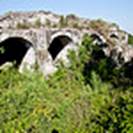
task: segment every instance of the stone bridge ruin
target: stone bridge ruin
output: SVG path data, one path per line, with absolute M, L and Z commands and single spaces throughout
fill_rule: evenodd
M 26 23 L 28 19 L 29 20 L 37 18 L 36 21 L 39 17 L 36 15 L 40 15 L 39 18 L 40 19 L 44 18 L 45 21 L 47 16 L 48 18 L 52 17 L 48 13 L 44 12 L 39 12 L 41 13 L 29 13 L 30 16 L 24 16 L 28 14 L 22 14 L 21 12 L 18 16 L 18 14 L 12 13 L 9 15 L 0 17 L 0 69 L 2 69 L 3 65 L 9 64 L 11 63 L 20 71 L 18 72 L 22 72 L 26 70 L 30 71 L 34 71 L 37 65 L 43 74 L 46 75 L 50 74 L 56 71 L 56 65 L 58 61 L 63 60 L 66 64 L 69 62 L 67 58 L 68 49 L 72 49 L 76 51 L 84 35 L 87 34 L 93 37 L 99 44 L 104 43 L 109 43 L 115 40 L 115 43 L 119 43 L 119 45 L 117 46 L 123 45 L 123 46 L 127 44 L 127 34 L 123 32 L 120 33 L 118 29 L 115 27 L 111 27 L 111 30 L 106 36 L 98 30 L 94 28 L 90 28 L 82 27 L 84 28 L 79 27 L 77 28 L 69 26 L 69 25 L 65 27 L 53 27 L 55 26 L 48 27 L 42 26 L 42 24 L 38 27 L 37 28 L 33 26 L 32 26 L 28 28 L 18 28 L 13 26 L 20 21 L 20 20 Z M 84 20 L 80 19 L 82 20 L 78 20 L 83 26 L 87 23 L 85 22 L 91 22 L 88 20 Z M 57 25 L 59 22 L 59 16 L 56 16 L 52 14 L 54 18 L 50 19 L 52 21 L 58 18 Z M 105 50 L 106 55 L 110 54 L 109 48 Z M 123 39 L 119 38 L 123 36 Z M 24 21 L 25 19 L 26 17 L 26 22 Z M 109 40 L 111 37 L 111 41 Z M 16 15 L 15 17 L 13 16 Z M 31 24 L 34 22 L 30 23 Z M 112 30 L 115 29 L 114 31 Z
M 9 30 L 7 29 L 2 31 L 0 35 L 0 66 L 8 62 L 14 62 L 14 66 L 18 68 L 20 72 L 23 72 L 25 68 L 26 69 L 31 71 L 35 71 L 34 70 L 36 64 L 40 66 L 41 71 L 45 74 L 53 72 L 55 69 L 54 65 L 56 64 L 57 60 L 63 59 L 64 57 L 64 62 L 67 55 L 67 53 L 66 49 L 76 49 L 77 46 L 82 39 L 83 35 L 83 34 L 80 33 L 80 31 L 73 29 L 49 29 L 41 28 L 39 29 L 18 30 Z

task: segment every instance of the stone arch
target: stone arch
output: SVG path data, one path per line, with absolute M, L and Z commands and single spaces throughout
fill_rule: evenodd
M 93 39 L 94 44 L 96 44 L 102 48 L 106 48 L 108 46 L 104 37 L 98 33 L 93 33 L 89 36 Z
M 117 34 L 116 33 L 112 33 L 108 36 L 112 39 L 113 37 L 113 39 L 117 39 L 118 41 L 119 38 Z
M 70 44 L 73 44 L 74 43 L 72 38 L 70 34 L 56 34 L 55 36 L 54 34 L 54 38 L 53 36 L 50 42 L 50 46 L 49 44 L 48 50 L 50 54 L 51 55 L 53 60 L 55 60 L 57 56 L 64 48 Z
M 100 36 L 101 35 L 99 35 L 95 33 L 91 34 L 90 37 L 94 40 L 98 41 L 99 42 L 103 41 L 102 40 Z
M 29 65 L 31 65 L 30 58 L 32 58 L 28 56 L 32 56 L 34 58 L 33 60 L 35 61 L 35 52 L 33 46 L 33 44 L 29 41 L 28 40 L 21 37 L 9 37 L 7 38 L 1 42 L 0 43 L 0 66 L 5 65 L 3 64 L 9 63 L 9 62 L 13 64 L 14 67 L 19 68 L 21 67 L 21 72 L 23 68 L 24 70 L 24 65 L 27 65 L 29 69 L 30 68 Z M 27 62 L 28 64 L 25 63 Z M 33 61 L 32 62 L 33 64 Z

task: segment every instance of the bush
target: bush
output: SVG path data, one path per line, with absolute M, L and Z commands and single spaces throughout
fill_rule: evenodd
M 63 15 L 62 17 L 61 15 L 59 24 L 60 28 L 63 28 L 67 26 L 67 21 L 65 17 Z
M 36 28 L 37 28 L 41 27 L 42 23 L 41 25 L 41 21 L 42 20 L 38 19 L 34 22 L 36 23 L 34 24 Z
M 133 45 L 133 36 L 130 34 L 129 33 L 128 40 L 128 44 L 129 44 Z
M 20 23 L 18 22 L 16 26 L 17 29 L 29 29 L 30 27 L 31 26 L 27 23 Z
M 49 19 L 46 19 L 46 23 L 44 24 L 48 27 L 51 27 L 51 23 Z
M 46 80 L 42 75 L 37 72 L 36 73 L 22 74 L 24 75 L 19 74 L 16 70 L 12 69 L 5 71 L 1 72 L 0 77 L 0 132 L 6 132 L 10 133 L 19 132 L 48 133 L 87 133 L 102 132 L 100 133 L 109 132 L 109 133 L 116 132 L 126 132 L 131 133 L 133 130 L 133 122 L 132 118 L 133 108 L 133 98 L 132 94 L 133 88 L 132 86 L 122 89 L 113 87 L 112 82 L 106 80 L 103 83 L 103 77 L 109 79 L 108 75 L 105 73 L 112 73 L 106 66 L 107 61 L 99 61 L 103 64 L 96 65 L 95 69 L 88 69 L 84 70 L 86 65 L 89 62 L 96 59 L 96 63 L 100 60 L 94 56 L 94 49 L 96 49 L 91 40 L 88 36 L 85 36 L 84 39 L 77 52 L 71 51 L 70 52 L 69 56 L 71 64 L 70 66 L 66 67 L 62 65 L 57 72 Z

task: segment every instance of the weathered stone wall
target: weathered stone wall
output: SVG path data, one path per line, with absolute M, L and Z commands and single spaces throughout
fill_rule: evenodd
M 54 59 L 53 61 L 49 52 L 48 53 L 48 48 L 55 38 L 57 38 L 61 36 L 65 36 L 71 39 L 72 39 L 72 45 L 70 45 L 70 47 L 73 47 L 73 45 L 77 45 L 81 40 L 83 36 L 83 35 L 79 30 L 66 28 L 67 29 L 54 29 L 42 28 L 36 29 L 30 28 L 32 29 L 23 29 L 19 30 L 5 29 L 2 30 L 0 36 L 0 42 L 2 42 L 9 39 L 10 38 L 21 38 L 31 43 L 33 47 L 32 53 L 30 55 L 28 51 L 27 54 L 29 54 L 29 56 L 33 56 L 35 53 L 36 58 L 37 62 L 40 67 L 41 71 L 43 71 L 44 74 L 45 72 L 46 66 L 50 67 L 50 65 L 52 65 L 51 68 L 55 69 L 53 65 L 54 65 Z M 26 54 L 23 60 L 28 63 L 29 61 L 29 65 L 31 65 L 30 62 L 31 62 L 31 58 L 35 58 L 35 57 L 29 57 L 28 59 Z M 24 70 L 24 67 L 22 63 L 20 67 L 22 73 L 22 67 Z M 66 55 L 66 50 L 65 53 L 64 55 Z M 27 68 L 30 68 L 28 65 Z M 45 73 L 49 73 L 51 72 L 47 72 Z M 33 52 L 34 50 L 34 54 Z M 52 69 L 51 71 L 53 71 Z M 58 58 L 59 60 L 59 57 Z M 52 59 L 49 59 L 50 58 Z M 35 61 L 34 62 L 35 64 Z M 27 59 L 27 61 L 26 60 Z
M 0 43 L 11 38 L 19 38 L 31 43 L 32 47 L 28 49 L 19 67 L 19 71 L 22 72 L 26 69 L 33 71 L 34 71 L 35 66 L 38 65 L 40 69 L 43 73 L 45 75 L 47 75 L 56 71 L 57 70 L 56 65 L 57 64 L 59 60 L 64 60 L 64 62 L 68 63 L 67 57 L 67 53 L 68 49 L 72 49 L 76 51 L 77 48 L 80 43 L 81 42 L 84 35 L 87 34 L 95 38 L 95 42 L 99 44 L 99 45 L 103 44 L 107 44 L 107 48 L 102 48 L 107 56 L 111 56 L 113 50 L 117 51 L 113 58 L 117 60 L 117 56 L 121 53 L 121 57 L 124 58 L 124 61 L 127 62 L 133 58 L 133 48 L 128 46 L 128 34 L 119 29 L 118 27 L 113 25 L 107 24 L 102 25 L 98 23 L 95 22 L 93 23 L 89 20 L 71 16 L 67 17 L 66 16 L 68 25 L 64 27 L 64 24 L 61 28 L 61 16 L 48 12 L 40 11 L 41 12 L 19 13 L 9 13 L 4 16 L 0 16 Z M 56 53 L 56 57 L 54 60 L 49 50 L 49 48 L 55 45 L 55 48 L 52 48 L 52 52 L 58 52 Z M 75 27 L 71 27 L 71 25 L 76 25 L 73 24 L 79 24 Z M 20 27 L 18 27 L 18 24 L 21 24 Z M 29 27 L 23 27 L 21 26 L 26 26 L 25 25 Z M 57 44 L 52 44 L 55 43 Z

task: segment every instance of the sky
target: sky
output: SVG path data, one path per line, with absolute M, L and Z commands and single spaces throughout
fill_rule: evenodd
M 77 15 L 81 17 L 84 17 L 90 19 L 102 19 L 111 22 L 117 23 L 120 27 L 122 29 L 128 32 L 133 34 L 133 12 L 132 14 L 133 8 L 133 0 L 0 0 L 0 13 L 1 15 L 7 12 L 12 11 L 27 11 L 40 10 L 51 11 L 55 13 L 63 14 L 64 15 L 72 13 Z

